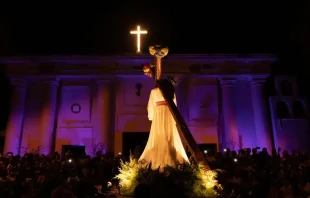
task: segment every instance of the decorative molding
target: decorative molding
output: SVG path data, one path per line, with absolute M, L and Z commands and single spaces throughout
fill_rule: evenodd
M 71 112 L 76 114 L 80 113 L 81 109 L 81 106 L 79 104 L 75 103 L 71 105 Z
M 27 81 L 23 78 L 10 78 L 10 84 L 15 87 L 22 88 L 27 88 Z
M 69 123 L 79 123 L 90 124 L 91 122 L 91 113 L 92 109 L 91 99 L 92 101 L 91 94 L 91 87 L 89 86 L 77 86 L 74 85 L 70 86 L 62 86 L 61 93 L 59 115 L 58 117 L 60 122 Z M 72 112 L 72 106 L 73 104 L 77 104 L 76 106 L 80 105 L 81 106 L 80 111 L 80 113 L 76 113 Z M 83 95 L 84 97 L 82 98 L 79 96 Z
M 44 82 L 43 80 L 44 84 L 48 86 L 48 87 L 52 87 L 57 88 L 59 85 L 59 81 L 57 80 L 44 80 Z
M 250 75 L 249 78 L 250 84 L 251 86 L 262 85 L 266 82 L 266 77 L 267 79 L 268 75 L 261 74 L 259 75 Z
M 220 83 L 221 87 L 230 87 L 234 86 L 234 85 L 236 82 L 236 78 L 232 77 L 224 77 L 226 78 L 222 78 L 218 79 L 220 80 Z
M 250 82 L 250 86 L 260 86 L 264 85 L 264 84 L 266 81 L 266 79 L 254 79 L 256 80 L 251 80 Z

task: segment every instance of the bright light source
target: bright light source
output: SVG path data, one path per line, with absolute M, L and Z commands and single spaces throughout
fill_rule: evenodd
M 136 34 L 137 36 L 137 53 L 141 53 L 140 47 L 141 45 L 141 40 L 140 36 L 143 34 L 147 34 L 147 31 L 143 30 L 140 30 L 140 26 L 137 26 L 137 30 L 135 31 L 130 31 L 130 34 Z

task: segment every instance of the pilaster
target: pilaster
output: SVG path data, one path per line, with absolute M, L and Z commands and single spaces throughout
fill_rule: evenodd
M 266 76 L 251 76 L 250 81 L 252 100 L 254 118 L 255 130 L 257 138 L 258 144 L 261 148 L 266 147 L 269 151 L 270 152 L 272 151 L 272 147 L 271 136 L 268 121 L 268 114 L 267 110 L 266 103 L 264 88 L 264 84 L 266 81 Z
M 41 122 L 42 126 L 41 135 L 41 142 L 39 142 L 43 145 L 39 145 L 37 146 L 42 146 L 44 151 L 44 154 L 48 154 L 52 152 L 53 152 L 55 144 L 55 135 L 56 131 L 55 126 L 56 120 L 57 98 L 58 89 L 59 85 L 59 81 L 56 79 L 43 79 L 44 89 L 46 89 L 43 107 L 42 112 L 42 118 Z
M 10 81 L 12 88 L 11 107 L 11 111 L 9 116 L 7 129 L 6 132 L 5 142 L 4 149 L 4 153 L 11 152 L 15 155 L 19 154 L 23 128 L 21 127 L 23 126 L 24 114 L 26 95 L 26 90 L 27 82 L 22 78 L 11 78 Z
M 96 125 L 94 134 L 95 138 L 95 143 L 97 144 L 99 143 L 103 145 L 105 154 L 106 153 L 112 153 L 113 151 L 114 142 L 113 138 L 112 123 L 113 119 L 112 118 L 113 114 L 112 113 L 112 103 L 111 99 L 112 91 L 111 84 L 112 84 L 110 80 L 103 79 L 99 79 L 95 82 L 97 82 L 97 114 Z
M 240 148 L 239 141 L 239 135 L 237 127 L 236 118 L 236 113 L 234 99 L 235 93 L 234 88 L 235 82 L 236 84 L 236 79 L 232 77 L 228 77 L 230 78 L 220 78 L 220 82 L 222 93 L 222 104 L 223 106 L 222 111 L 224 120 L 225 142 L 223 142 L 226 146 L 227 147 L 231 149 L 236 150 Z

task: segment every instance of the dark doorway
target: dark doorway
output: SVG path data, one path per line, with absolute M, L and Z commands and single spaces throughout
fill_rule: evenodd
M 202 152 L 209 155 L 213 155 L 216 154 L 217 150 L 217 144 L 199 144 L 198 146 Z
M 62 158 L 64 157 L 66 152 L 69 151 L 71 153 L 71 157 L 75 159 L 79 157 L 84 155 L 85 153 L 85 146 L 71 145 L 62 145 Z
M 5 136 L 0 136 L 0 153 L 2 153 L 4 148 L 4 146 Z M 4 155 L 5 155 L 5 154 L 4 153 Z
M 149 136 L 149 132 L 123 132 L 123 154 L 125 157 L 129 157 L 130 156 L 130 152 L 135 153 L 133 152 L 138 151 L 141 155 L 145 147 Z

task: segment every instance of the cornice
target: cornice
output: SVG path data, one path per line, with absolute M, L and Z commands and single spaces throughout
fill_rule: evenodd
M 110 62 L 119 63 L 123 63 L 123 62 L 135 64 L 136 63 L 145 63 L 150 62 L 154 59 L 151 55 L 147 54 L 123 54 L 125 55 L 101 56 L 74 56 L 76 55 L 68 56 L 22 56 L 4 57 L 0 57 L 0 64 L 34 64 L 47 63 L 82 64 L 91 64 L 112 63 Z M 171 54 L 164 58 L 163 61 L 172 62 L 180 62 L 184 61 L 195 62 L 195 61 L 202 62 L 223 62 L 228 61 L 245 62 L 243 63 L 252 62 L 260 62 L 262 61 L 273 62 L 277 60 L 276 56 L 269 54 L 251 54 L 247 55 L 233 54 Z
M 153 61 L 154 60 L 152 56 L 148 54 L 137 55 L 135 54 L 125 54 L 127 55 L 107 56 L 50 56 L 14 57 L 0 57 L 0 65 L 4 66 L 8 77 L 23 76 L 32 76 L 36 77 L 49 76 L 74 76 L 111 75 L 142 75 L 142 66 Z M 257 74 L 256 73 L 268 74 L 270 71 L 270 64 L 276 60 L 276 57 L 271 55 L 253 54 L 249 55 L 227 54 L 172 54 L 167 57 L 163 58 L 163 73 L 173 75 L 179 74 L 224 75 Z

